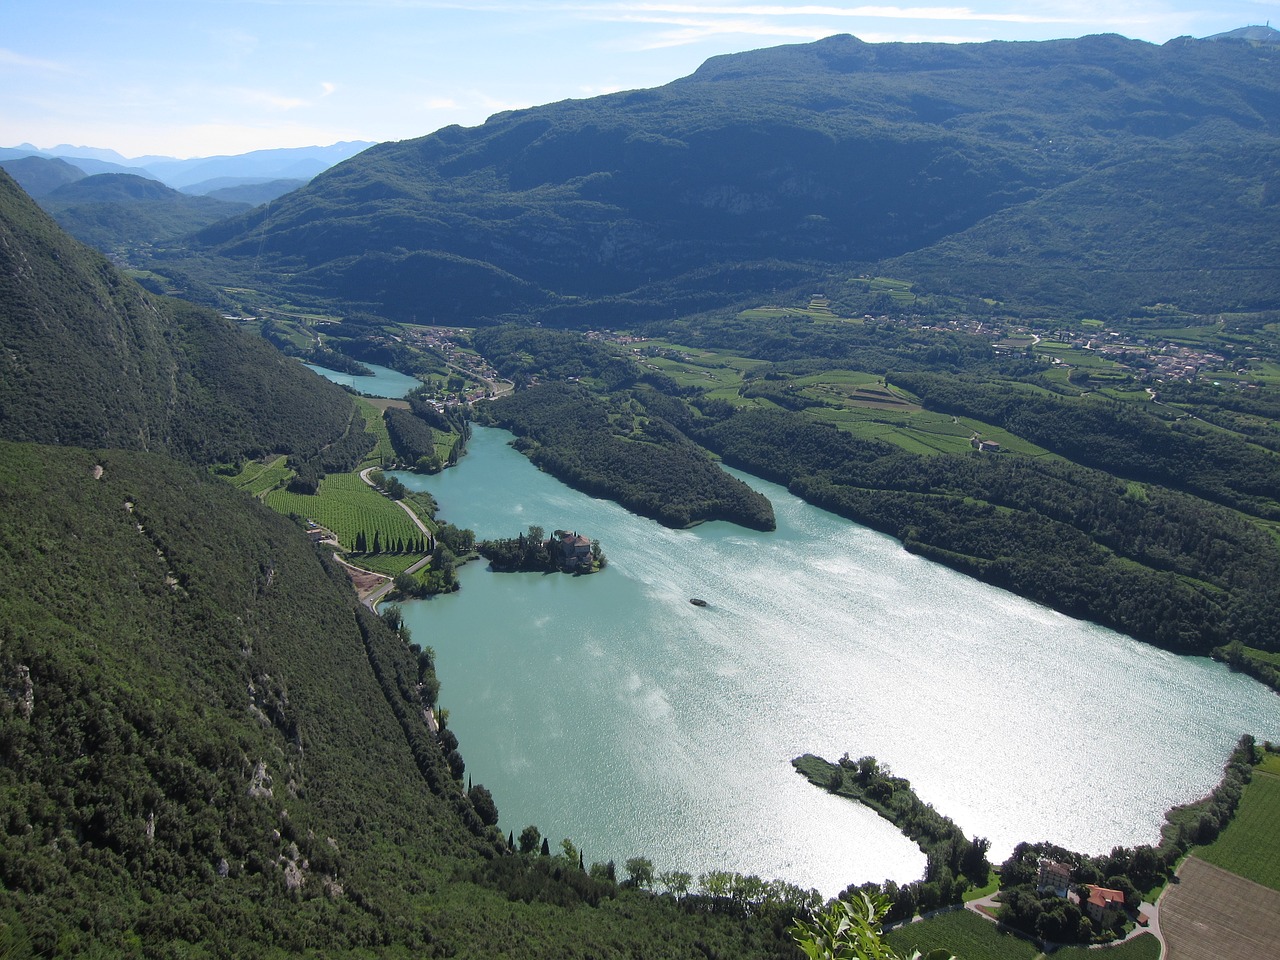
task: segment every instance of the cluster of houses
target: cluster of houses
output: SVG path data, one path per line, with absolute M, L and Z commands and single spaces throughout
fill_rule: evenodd
M 1072 888 L 1070 865 L 1047 859 L 1040 862 L 1037 886 L 1037 892 L 1042 895 L 1048 893 L 1077 902 L 1098 927 L 1110 926 L 1118 916 L 1126 914 L 1125 894 L 1121 891 L 1092 884 L 1083 885 L 1088 894 L 1087 899 L 1078 895 Z M 1146 917 L 1140 914 L 1137 919 L 1140 925 L 1146 926 Z
M 490 396 L 502 393 L 501 385 L 507 384 L 485 358 L 462 349 L 451 339 L 452 328 L 431 326 L 407 331 L 407 338 L 418 348 L 431 350 L 443 358 L 448 365 L 480 382 L 481 386 L 474 388 L 469 392 L 448 398 L 456 402 L 471 404 Z

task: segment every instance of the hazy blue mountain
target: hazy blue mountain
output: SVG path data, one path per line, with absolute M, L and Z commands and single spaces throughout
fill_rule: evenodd
M 158 180 L 176 189 L 223 177 L 265 180 L 284 179 L 309 179 L 319 172 L 371 146 L 369 141 L 350 141 L 324 146 L 260 150 L 244 154 L 184 159 L 151 155 L 129 159 L 110 149 L 61 145 L 44 151 L 26 143 L 14 147 L 0 148 L 0 159 L 6 160 L 29 156 L 60 158 L 89 174 L 108 173 L 130 173 Z
M 1229 40 L 1245 41 L 1251 43 L 1274 44 L 1280 43 L 1280 32 L 1268 25 L 1256 25 L 1244 27 L 1211 36 L 1205 39 L 1214 41 Z
M 82 170 L 58 158 L 36 156 L 32 155 L 13 159 L 0 160 L 0 167 L 4 168 L 31 197 L 39 198 L 62 186 L 74 182 L 87 176 Z
M 1280 59 L 1266 47 L 1182 40 L 1161 46 L 1109 36 L 1035 43 L 871 44 L 845 36 L 711 59 L 692 75 L 662 87 L 501 113 L 477 128 L 450 127 L 416 140 L 381 144 L 331 169 L 270 208 L 216 225 L 201 233 L 196 255 L 288 271 L 288 296 L 360 306 L 397 318 L 430 307 L 459 321 L 530 312 L 549 322 L 594 322 L 605 311 L 617 321 L 659 316 L 865 269 L 891 268 L 951 292 L 984 295 L 1033 306 L 1119 312 L 1156 300 L 1209 310 L 1224 301 L 1259 306 L 1279 303 L 1280 183 Z
M 147 168 L 156 178 L 175 188 L 183 188 L 220 177 L 258 177 L 266 179 L 307 179 L 373 145 L 367 141 L 348 141 L 326 146 L 275 149 L 254 151 L 245 154 L 180 160 L 158 160 L 148 163 Z
M 182 192 L 193 195 L 203 195 L 230 202 L 241 203 L 249 203 L 255 206 L 273 200 L 305 185 L 309 178 L 283 179 L 221 177 L 184 187 Z

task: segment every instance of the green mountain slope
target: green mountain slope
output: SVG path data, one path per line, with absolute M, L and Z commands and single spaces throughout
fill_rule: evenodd
M 1110 36 L 1041 43 L 867 44 L 848 36 L 712 59 L 691 76 L 662 87 L 503 113 L 474 129 L 451 127 L 417 140 L 380 145 L 330 170 L 277 204 L 211 227 L 200 234 L 198 250 L 237 264 L 287 268 L 289 294 L 361 305 L 399 319 L 431 310 L 466 320 L 517 311 L 572 323 L 585 304 L 626 320 L 700 305 L 708 291 L 722 302 L 775 290 L 781 273 L 792 285 L 893 257 L 923 273 L 936 247 L 945 254 L 929 278 L 957 292 L 983 293 L 997 279 L 1004 298 L 1060 304 L 1048 275 L 1087 267 L 1089 307 L 1121 311 L 1155 299 L 1199 305 L 1228 298 L 1262 306 L 1275 301 L 1275 164 L 1280 96 L 1274 51 L 1242 44 L 1178 41 L 1160 47 Z M 971 283 L 971 263 L 995 258 L 996 264 Z M 1195 267 L 1215 268 L 1193 278 L 1185 272 Z
M 86 177 L 56 188 L 40 198 L 41 205 L 55 217 L 61 226 L 78 239 L 100 249 L 110 251 L 167 242 L 244 211 L 251 204 L 203 196 L 192 196 L 172 189 L 157 181 L 131 174 L 106 173 Z
M 155 455 L 3 444 L 3 557 L 8 576 L 0 588 L 0 670 L 7 692 L 0 709 L 5 840 L 0 860 L 1 901 L 20 915 L 39 948 L 127 947 L 132 937 L 175 953 L 184 941 L 223 955 L 240 940 L 297 949 L 314 942 L 355 946 L 394 932 L 409 945 L 422 937 L 405 918 L 406 879 L 446 858 L 490 848 L 472 838 L 454 807 L 466 805 L 423 721 L 413 687 L 382 686 L 370 665 L 417 679 L 417 663 L 403 643 L 372 616 L 359 615 L 346 582 L 327 573 L 296 527 L 225 486 Z
M 276 451 L 310 456 L 344 435 L 354 412 L 349 396 L 211 312 L 149 295 L 121 276 L 105 259 L 66 236 L 6 175 L 0 175 L 0 394 L 0 438 L 90 447 L 106 446 L 166 452 L 185 459 L 209 463 Z
M 40 197 L 60 187 L 86 177 L 83 171 L 61 159 L 36 156 L 26 156 L 0 161 L 0 164 L 23 188 L 31 197 Z

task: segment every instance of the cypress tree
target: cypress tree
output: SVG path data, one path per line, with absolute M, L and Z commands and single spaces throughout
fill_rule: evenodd
M 375 535 L 371 552 L 374 554 L 378 554 L 381 552 L 380 531 L 375 531 Z

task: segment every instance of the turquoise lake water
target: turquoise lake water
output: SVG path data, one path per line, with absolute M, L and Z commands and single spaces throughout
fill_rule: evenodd
M 374 372 L 372 376 L 357 376 L 328 369 L 314 364 L 303 364 L 314 372 L 336 383 L 349 387 L 362 394 L 385 398 L 402 398 L 421 385 L 421 381 L 386 367 L 368 363 L 363 364 Z
M 1165 809 L 1210 791 L 1240 733 L 1280 740 L 1280 699 L 1250 679 L 1205 659 L 1175 656 L 1092 624 L 1077 621 L 904 552 L 896 541 L 802 503 L 780 487 L 739 474 L 773 501 L 779 529 L 762 534 L 719 522 L 677 532 L 565 487 L 510 448 L 506 432 L 478 427 L 461 464 L 432 478 L 398 473 L 407 485 L 431 490 L 445 519 L 487 537 L 514 535 L 532 525 L 576 530 L 601 542 L 610 566 L 596 576 L 494 574 L 477 561 L 462 568 L 459 594 L 404 605 L 414 640 L 436 649 L 442 697 L 471 776 L 494 792 L 504 832 L 535 823 L 555 846 L 565 836 L 584 849 L 587 863 L 647 854 L 659 869 L 727 869 L 783 879 L 830 894 L 864 880 L 912 880 L 924 872 L 921 852 L 875 814 L 809 785 L 788 762 L 800 753 L 874 755 L 968 833 L 991 839 L 993 861 L 1004 859 L 1019 840 L 1049 840 L 1086 853 L 1156 840 Z

